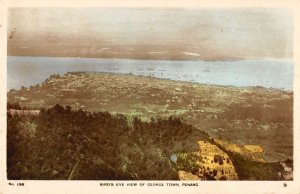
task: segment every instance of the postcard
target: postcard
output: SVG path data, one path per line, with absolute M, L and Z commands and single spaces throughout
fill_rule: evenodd
M 299 31 L 299 13 L 299 1 L 281 3 L 274 1 L 272 6 L 262 1 L 253 2 L 239 1 L 209 4 L 204 2 L 164 1 L 145 2 L 117 1 L 106 3 L 102 1 L 85 3 L 77 1 L 64 3 L 45 1 L 35 2 L 3 1 L 1 28 L 2 56 L 1 77 L 3 81 L 1 107 L 1 136 L 2 140 L 1 175 L 1 193 L 125 193 L 153 193 L 299 193 L 299 124 L 297 120 L 299 100 L 297 43 Z

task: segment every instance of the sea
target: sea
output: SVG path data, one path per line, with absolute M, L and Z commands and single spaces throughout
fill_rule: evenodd
M 23 86 L 27 87 L 41 83 L 53 74 L 64 74 L 68 72 L 88 71 L 103 72 L 138 75 L 167 79 L 191 82 L 205 84 L 243 87 L 254 86 L 258 86 L 283 90 L 293 91 L 294 63 L 290 60 L 276 60 L 272 59 L 254 60 L 217 61 L 204 61 L 200 60 L 190 61 L 160 60 L 146 60 L 124 59 L 87 58 L 65 57 L 51 57 L 7 56 L 7 90 L 14 89 L 19 89 Z

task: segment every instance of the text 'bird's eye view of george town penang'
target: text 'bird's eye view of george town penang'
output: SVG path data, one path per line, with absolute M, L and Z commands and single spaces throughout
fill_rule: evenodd
M 215 180 L 227 181 L 238 180 L 293 180 L 293 84 L 294 80 L 293 45 L 293 16 L 289 10 L 278 8 L 203 8 L 116 7 L 12 7 L 8 9 L 7 56 L 7 179 L 12 180 L 196 180 L 202 181 Z

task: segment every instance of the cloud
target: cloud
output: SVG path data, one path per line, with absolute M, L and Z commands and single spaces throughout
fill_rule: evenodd
M 73 48 L 81 47 L 88 50 L 89 46 L 100 47 L 104 44 L 109 45 L 126 46 L 131 49 L 138 49 L 142 47 L 145 52 L 151 53 L 151 45 L 161 45 L 161 49 L 173 47 L 170 52 L 185 50 L 184 55 L 189 56 L 198 56 L 200 52 L 202 58 L 230 58 L 237 56 L 241 58 L 253 57 L 264 58 L 288 58 L 292 56 L 293 27 L 292 14 L 289 10 L 276 8 L 250 8 L 220 9 L 189 9 L 129 8 L 10 8 L 9 13 L 9 29 L 17 28 L 14 38 L 8 42 L 9 55 L 22 54 L 21 47 L 29 47 L 39 56 L 39 52 L 45 55 L 62 55 L 62 53 L 71 52 Z M 41 43 L 46 46 L 44 51 L 39 51 Z M 24 55 L 31 54 L 27 50 Z

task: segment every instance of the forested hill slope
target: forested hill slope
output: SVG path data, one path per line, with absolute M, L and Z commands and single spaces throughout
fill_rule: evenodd
M 52 109 L 41 109 L 39 114 L 13 115 L 8 110 L 8 126 L 7 155 L 8 179 L 40 179 L 47 180 L 51 179 L 100 180 L 199 180 L 234 180 L 238 179 L 249 180 L 275 180 L 286 179 L 287 173 L 281 163 L 269 163 L 254 161 L 242 154 L 231 151 L 214 140 L 208 134 L 182 122 L 181 118 L 173 117 L 166 119 L 152 119 L 147 123 L 135 117 L 130 123 L 125 116 L 121 114 L 113 115 L 107 112 L 87 112 L 80 110 L 73 110 L 68 106 L 55 105 Z M 284 165 L 292 165 L 287 160 Z

